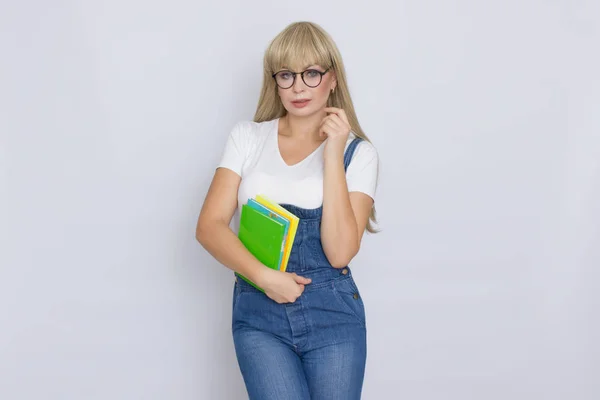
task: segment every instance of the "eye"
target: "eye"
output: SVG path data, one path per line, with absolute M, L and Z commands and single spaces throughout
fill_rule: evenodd
M 291 73 L 286 71 L 283 71 L 278 74 L 281 79 L 291 79 Z
M 307 72 L 306 72 L 308 77 L 312 77 L 312 78 L 316 77 L 320 75 L 320 72 L 316 70 L 307 70 Z

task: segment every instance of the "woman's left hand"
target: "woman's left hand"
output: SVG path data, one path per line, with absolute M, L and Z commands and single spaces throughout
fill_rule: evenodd
M 344 110 L 339 108 L 332 107 L 328 107 L 323 110 L 329 113 L 322 121 L 320 127 L 320 136 L 327 136 L 327 142 L 325 146 L 325 154 L 333 151 L 337 153 L 339 152 L 343 153 L 351 128 Z

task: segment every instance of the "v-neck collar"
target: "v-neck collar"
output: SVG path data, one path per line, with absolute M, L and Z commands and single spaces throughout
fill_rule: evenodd
M 309 160 L 314 157 L 314 155 L 325 145 L 326 139 L 312 152 L 304 158 L 298 162 L 294 164 L 290 165 L 286 163 L 281 154 L 279 144 L 279 129 L 280 117 L 275 120 L 274 127 L 274 143 L 277 154 L 279 159 L 285 168 L 294 168 L 299 166 L 305 163 Z

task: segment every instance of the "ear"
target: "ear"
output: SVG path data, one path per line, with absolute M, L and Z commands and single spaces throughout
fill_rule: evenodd
M 335 71 L 332 75 L 331 89 L 333 89 L 337 87 L 337 77 L 335 73 Z

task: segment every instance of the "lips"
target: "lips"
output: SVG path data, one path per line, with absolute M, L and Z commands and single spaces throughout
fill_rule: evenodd
M 301 100 L 295 100 L 291 102 L 297 104 L 305 103 L 311 100 L 309 99 L 303 99 Z

